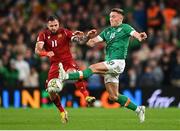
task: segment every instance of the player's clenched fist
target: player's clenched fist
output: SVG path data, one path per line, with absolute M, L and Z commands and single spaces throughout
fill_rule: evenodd
M 87 37 L 91 39 L 92 38 L 96 36 L 97 32 L 95 29 L 93 29 L 89 31 L 88 30 Z
M 85 34 L 81 31 L 76 31 L 72 34 L 80 37 L 83 37 L 84 35 Z

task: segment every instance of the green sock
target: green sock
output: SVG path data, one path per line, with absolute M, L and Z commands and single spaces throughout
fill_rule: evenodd
M 68 76 L 69 76 L 68 79 L 71 80 L 85 79 L 89 77 L 93 74 L 92 70 L 89 68 L 86 69 L 82 71 L 80 71 L 73 73 L 69 73 Z
M 129 98 L 123 95 L 119 95 L 117 102 L 122 106 L 128 107 L 126 108 L 133 110 L 134 112 L 137 108 L 137 104 L 136 106 L 133 102 L 131 102 Z

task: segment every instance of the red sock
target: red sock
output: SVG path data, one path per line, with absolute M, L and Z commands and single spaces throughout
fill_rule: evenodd
M 60 97 L 58 95 L 53 102 L 59 110 L 60 112 L 64 112 L 64 108 L 62 106 L 60 102 Z
M 85 98 L 90 95 L 89 94 L 89 93 L 87 89 L 87 82 L 82 80 L 80 80 L 76 82 L 75 85 L 77 89 L 79 89 L 82 94 L 83 94 L 84 98 Z

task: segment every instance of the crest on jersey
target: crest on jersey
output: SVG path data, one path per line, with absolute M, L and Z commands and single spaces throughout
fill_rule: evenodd
M 50 39 L 50 36 L 48 36 L 48 39 Z
M 110 39 L 113 39 L 115 36 L 115 32 L 113 32 L 112 34 L 111 32 Z
M 58 34 L 58 38 L 61 38 L 62 36 L 62 34 Z

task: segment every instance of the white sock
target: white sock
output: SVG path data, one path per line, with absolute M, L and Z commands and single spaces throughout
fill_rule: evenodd
M 69 76 L 68 72 L 65 76 L 66 81 L 68 78 L 69 80 Z
M 141 112 L 140 111 L 139 105 L 135 111 L 137 113 Z

